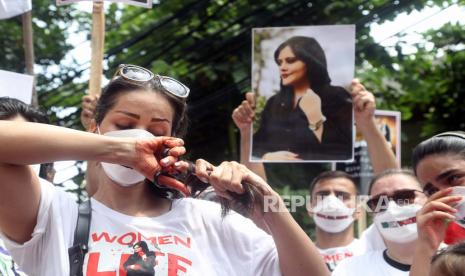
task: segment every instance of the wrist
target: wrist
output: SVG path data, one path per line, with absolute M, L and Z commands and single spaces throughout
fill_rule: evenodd
M 122 160 L 126 159 L 134 152 L 136 147 L 136 143 L 134 139 L 130 138 L 123 138 L 107 137 L 103 137 L 107 139 L 104 142 L 104 147 L 102 147 L 102 151 L 101 156 L 98 161 L 102 161 L 110 163 L 118 163 Z
M 369 117 L 371 118 L 359 119 L 356 122 L 356 127 L 361 131 L 364 136 L 369 135 L 379 132 L 376 125 L 375 118 L 373 117 Z

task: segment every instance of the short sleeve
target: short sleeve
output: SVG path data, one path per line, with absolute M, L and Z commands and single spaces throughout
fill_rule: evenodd
M 40 271 L 47 271 L 41 266 L 47 266 L 43 258 L 56 258 L 61 259 L 61 264 L 68 266 L 68 255 L 63 256 L 63 252 L 67 252 L 67 248 L 72 242 L 72 234 L 76 225 L 77 213 L 77 205 L 71 197 L 65 192 L 57 189 L 54 185 L 47 181 L 39 178 L 41 187 L 41 195 L 37 219 L 37 223 L 34 229 L 30 240 L 22 244 L 17 243 L 9 239 L 4 235 L 0 233 L 0 235 L 14 260 L 27 274 L 40 275 Z

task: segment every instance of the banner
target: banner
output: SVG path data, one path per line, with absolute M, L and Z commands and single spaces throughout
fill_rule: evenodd
M 335 169 L 337 170 L 344 171 L 353 176 L 356 184 L 358 185 L 360 194 L 368 194 L 368 186 L 373 176 L 373 171 L 368 152 L 367 143 L 363 138 L 361 133 L 357 129 L 356 139 L 354 146 L 354 162 L 336 163 Z M 401 113 L 397 111 L 375 110 L 375 119 L 378 127 L 393 151 L 400 165 L 401 149 L 400 145 L 401 123 Z
M 0 19 L 7 19 L 24 13 L 31 10 L 32 8 L 31 0 L 0 0 Z
M 0 97 L 6 97 L 15 98 L 22 101 L 27 104 L 31 104 L 33 84 L 34 80 L 34 77 L 30 75 L 22 74 L 17 73 L 8 71 L 0 70 Z
M 153 0 L 104 0 L 110 2 L 123 3 L 136 6 L 148 8 L 151 8 Z M 91 0 L 57 0 L 57 5 L 65 5 L 77 2 L 89 1 L 93 1 Z M 92 0 L 95 2 L 104 2 L 101 0 Z

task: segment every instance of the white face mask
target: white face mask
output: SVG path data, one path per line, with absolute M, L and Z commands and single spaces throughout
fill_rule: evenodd
M 393 201 L 389 201 L 388 207 L 386 211 L 376 214 L 374 218 L 374 222 L 381 234 L 386 240 L 397 243 L 407 243 L 416 240 L 418 236 L 417 234 L 416 215 L 417 211 L 421 209 L 422 206 L 418 204 L 412 204 L 400 206 Z
M 120 185 L 126 187 L 131 186 L 140 182 L 144 180 L 145 176 L 133 169 L 121 165 L 109 163 L 101 162 L 102 167 L 106 175 L 115 182 Z M 129 129 L 125 130 L 121 130 L 109 132 L 102 134 L 106 136 L 117 137 L 122 137 L 145 138 L 150 138 L 155 136 L 148 131 L 141 129 Z
M 451 195 L 458 196 L 463 196 L 464 198 L 453 206 L 457 211 L 455 214 L 456 219 L 455 222 L 461 226 L 465 228 L 465 188 L 464 186 L 456 186 L 452 188 L 452 190 Z
M 353 215 L 355 208 L 349 208 L 339 199 L 333 195 L 329 195 L 320 200 L 317 204 L 313 209 L 313 217 L 316 224 L 321 229 L 326 232 L 333 233 L 337 233 L 341 232 L 346 229 L 351 225 L 354 220 Z

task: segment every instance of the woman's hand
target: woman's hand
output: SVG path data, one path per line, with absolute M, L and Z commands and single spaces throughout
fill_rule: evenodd
M 423 207 L 417 214 L 418 242 L 426 246 L 427 249 L 431 250 L 432 255 L 437 251 L 440 244 L 444 239 L 446 229 L 448 225 L 447 220 L 455 220 L 456 209 L 452 207 L 456 202 L 462 200 L 462 196 L 452 196 L 448 195 L 452 192 L 452 188 L 447 188 L 436 193 L 431 196 Z
M 277 151 L 275 152 L 270 152 L 263 155 L 262 158 L 263 160 L 276 161 L 294 161 L 303 160 L 299 158 L 299 155 L 289 151 Z
M 243 165 L 234 161 L 230 162 L 223 162 L 217 167 L 202 159 L 198 159 L 196 162 L 196 174 L 202 181 L 210 183 L 213 187 L 217 195 L 227 199 L 232 199 L 230 192 L 241 194 L 245 193 L 244 184 L 242 183 L 246 183 L 255 187 L 264 195 L 274 193 L 270 186 L 263 179 Z
M 366 90 L 364 86 L 362 85 L 358 79 L 353 79 L 351 85 L 351 93 L 353 101 L 354 109 L 354 114 L 357 127 L 362 128 L 368 124 L 372 123 L 372 120 L 374 120 L 374 115 L 376 107 L 374 95 L 370 92 Z
M 154 176 L 165 170 L 169 170 L 176 162 L 181 155 L 185 154 L 186 151 L 184 147 L 184 143 L 182 139 L 171 137 L 153 137 L 155 138 L 143 139 L 134 139 L 135 146 L 133 154 L 129 156 L 129 163 L 127 165 L 143 174 L 148 180 L 154 181 Z
M 321 108 L 321 99 L 314 91 L 310 90 L 308 90 L 300 99 L 298 103 L 298 104 L 300 108 L 305 114 L 309 123 L 314 124 L 315 124 L 323 118 L 323 116 Z
M 240 105 L 235 109 L 234 110 L 232 114 L 232 118 L 234 122 L 241 132 L 249 130 L 254 118 L 255 114 L 255 97 L 254 93 L 250 92 L 246 93 L 246 100 L 242 101 L 241 105 Z
M 88 131 L 91 125 L 91 121 L 94 117 L 94 114 L 98 99 L 98 95 L 86 95 L 82 97 L 82 102 L 81 106 L 82 110 L 80 116 L 81 123 L 84 127 Z

